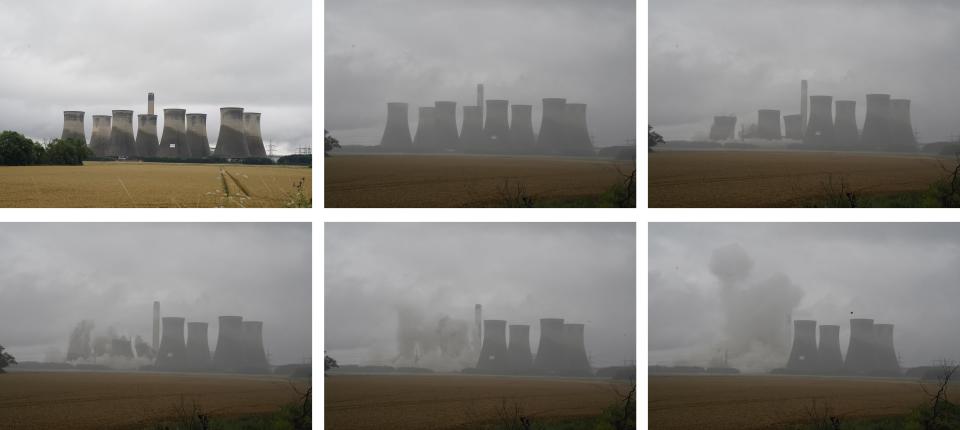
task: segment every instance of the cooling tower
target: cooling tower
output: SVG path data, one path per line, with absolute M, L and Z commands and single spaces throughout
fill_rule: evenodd
M 153 320 L 152 341 L 152 345 L 151 345 L 154 350 L 158 350 L 160 342 L 160 301 L 154 301 L 153 306 Z
M 186 115 L 186 140 L 183 146 L 189 150 L 189 157 L 196 158 L 202 158 L 210 156 L 209 142 L 207 132 L 206 114 L 192 113 Z
M 511 121 L 509 133 L 509 141 L 511 146 L 517 149 L 527 149 L 532 148 L 535 144 L 535 137 L 533 132 L 532 119 L 532 105 L 511 105 Z
M 488 372 L 501 373 L 508 371 L 509 365 L 507 354 L 506 331 L 506 320 L 484 320 L 483 325 L 483 338 L 477 369 Z
M 403 151 L 409 148 L 413 144 L 409 130 L 408 115 L 408 104 L 400 102 L 387 102 L 387 118 L 384 132 L 381 139 L 380 146 L 394 150 L 399 150 Z
M 172 158 L 177 157 L 180 152 L 182 147 L 186 147 L 185 120 L 185 109 L 172 108 L 170 109 L 164 109 L 164 125 L 159 149 L 157 153 L 158 157 Z
M 873 372 L 874 374 L 893 375 L 898 375 L 900 372 L 899 362 L 894 348 L 893 337 L 894 324 L 874 324 L 874 342 L 875 358 Z
M 84 117 L 85 113 L 81 111 L 64 111 L 64 123 L 61 138 L 63 140 L 71 139 L 79 141 L 86 145 L 87 142 L 85 137 L 84 124 Z
M 159 148 L 159 141 L 157 135 L 157 115 L 141 114 L 138 117 L 138 126 L 136 140 L 136 144 L 137 152 L 140 157 L 155 157 Z
M 563 341 L 564 323 L 564 319 L 546 318 L 540 320 L 540 338 L 534 363 L 534 367 L 540 372 L 545 373 L 557 373 L 563 370 L 566 363 L 564 345 Z
M 188 322 L 187 327 L 186 360 L 186 369 L 193 371 L 205 371 L 210 369 L 211 365 L 211 360 L 208 339 L 208 324 L 203 322 Z
M 805 135 L 808 118 L 808 100 L 807 96 L 808 92 L 808 86 L 806 80 L 801 80 L 801 114 L 801 136 Z
M 709 137 L 711 141 L 719 141 L 733 139 L 737 120 L 736 116 L 714 116 L 713 124 L 711 126 Z
M 529 334 L 530 325 L 509 325 L 509 343 L 507 353 L 508 368 L 510 373 L 523 374 L 529 373 L 532 369 L 533 365 L 532 355 L 530 347 Z
M 804 143 L 816 147 L 832 147 L 834 140 L 834 129 L 832 109 L 832 96 L 809 96 L 810 106 L 809 119 L 804 137 Z
M 458 147 L 458 135 L 455 111 L 456 103 L 451 101 L 436 101 L 434 112 L 435 121 L 434 130 L 434 135 L 437 145 L 443 149 L 454 149 Z
M 261 114 L 256 112 L 246 112 L 243 116 L 244 134 L 249 153 L 251 157 L 258 157 L 262 158 L 267 156 L 261 134 Z
M 588 358 L 585 350 L 584 335 L 584 324 L 563 324 L 563 345 L 565 352 L 565 361 L 563 369 L 563 374 L 576 375 L 589 375 L 591 371 Z
M 787 139 L 802 140 L 802 116 L 799 114 L 783 115 L 784 131 L 784 137 Z
M 889 137 L 890 129 L 889 125 L 890 107 L 890 94 L 867 94 L 866 97 L 867 104 L 866 109 L 866 115 L 860 142 L 862 147 L 872 149 L 880 149 L 888 147 L 890 142 Z
M 132 345 L 131 339 L 124 337 L 120 337 L 111 339 L 110 348 L 110 355 L 116 357 L 120 357 L 132 359 L 134 358 L 133 343 Z
M 810 320 L 795 320 L 793 342 L 789 359 L 786 367 L 788 371 L 799 373 L 815 373 L 817 369 L 817 362 L 816 321 Z
M 889 124 L 890 128 L 889 132 L 890 146 L 890 150 L 911 151 L 916 150 L 917 142 L 913 130 L 910 113 L 910 100 L 904 99 L 890 99 L 890 120 Z
M 110 144 L 107 152 L 107 156 L 127 157 L 138 157 L 135 138 L 134 138 L 132 121 L 133 117 L 133 111 L 127 110 L 114 110 L 113 113 L 111 134 L 110 135 Z
M 482 108 L 475 106 L 463 106 L 463 121 L 459 141 L 461 146 L 465 148 L 484 148 L 486 139 L 482 127 Z
M 509 137 L 508 110 L 509 101 L 505 100 L 486 100 L 486 113 L 483 132 L 486 140 L 491 146 L 500 147 L 510 146 Z
M 846 372 L 854 374 L 865 374 L 873 371 L 875 360 L 875 352 L 873 346 L 877 343 L 875 342 L 874 321 L 871 319 L 858 319 L 850 319 L 851 330 L 849 344 L 844 365 Z
M 238 316 L 219 316 L 219 330 L 216 348 L 214 352 L 213 363 L 216 370 L 229 372 L 238 370 L 242 368 L 243 364 L 242 329 L 242 317 Z
M 242 371 L 249 373 L 267 373 L 268 369 L 268 364 L 265 351 L 263 344 L 262 329 L 263 323 L 260 321 L 243 321 L 241 327 L 243 364 Z
M 565 121 L 566 133 L 564 141 L 563 153 L 570 155 L 593 155 L 594 153 L 587 126 L 586 119 L 586 104 L 578 103 L 567 103 L 565 106 Z
M 836 146 L 849 148 L 858 146 L 859 140 L 859 133 L 856 120 L 856 102 L 847 100 L 837 100 L 835 103 L 836 108 L 835 125 L 835 137 L 834 139 Z
M 235 107 L 225 107 L 220 109 L 221 115 L 221 122 L 219 132 L 218 139 L 214 153 L 214 157 L 233 158 L 246 158 L 251 155 L 245 141 L 244 134 L 243 108 Z
M 149 94 L 148 92 L 148 110 L 147 114 L 150 115 L 155 115 L 155 100 L 154 93 L 150 92 Z
M 537 143 L 538 148 L 543 152 L 559 152 L 564 142 L 565 130 L 564 126 L 565 120 L 566 100 L 562 98 L 543 98 L 543 109 L 541 127 L 538 134 Z
M 162 336 L 156 364 L 158 370 L 167 371 L 181 371 L 186 369 L 186 345 L 184 339 L 184 325 L 185 319 L 181 317 L 162 317 Z
M 836 325 L 821 325 L 819 328 L 820 333 L 817 357 L 817 373 L 826 374 L 836 374 L 843 372 L 843 360 L 840 345 L 839 334 L 840 326 Z
M 434 112 L 434 107 L 419 107 L 418 112 L 418 121 L 417 130 L 413 142 L 414 147 L 420 149 L 434 148 L 436 145 L 434 138 L 434 123 L 435 119 Z M 464 125 L 466 126 L 466 121 Z
M 108 115 L 93 115 L 93 129 L 89 147 L 97 157 L 105 157 L 110 145 L 111 121 L 112 117 Z
M 760 109 L 762 110 L 758 110 L 758 137 L 762 139 L 773 140 L 777 140 L 781 139 L 780 116 L 780 110 Z

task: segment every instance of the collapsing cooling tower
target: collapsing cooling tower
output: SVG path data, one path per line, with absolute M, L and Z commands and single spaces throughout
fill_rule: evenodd
M 456 123 L 456 103 L 451 101 L 435 101 L 434 118 L 435 118 L 434 127 L 434 137 L 438 146 L 442 149 L 454 149 L 458 147 L 458 133 Z
M 565 132 L 565 113 L 566 99 L 560 98 L 543 98 L 543 105 L 542 119 L 537 141 L 537 146 L 543 152 L 559 152 L 564 140 Z
M 506 338 L 506 320 L 484 320 L 482 345 L 478 362 L 476 369 L 487 372 L 500 373 L 508 371 L 509 365 Z
M 208 339 L 208 324 L 203 322 L 188 322 L 187 327 L 186 360 L 186 369 L 193 371 L 205 371 L 210 369 L 211 365 L 211 360 Z
M 791 115 L 783 115 L 784 129 L 784 137 L 787 139 L 802 140 L 802 116 L 799 114 L 795 114 Z
M 540 320 L 540 338 L 534 363 L 534 367 L 540 372 L 545 373 L 557 373 L 563 370 L 566 363 L 565 358 L 565 352 L 563 340 L 564 323 L 564 319 L 546 318 Z
M 780 110 L 762 109 L 758 111 L 758 137 L 762 139 L 773 140 L 777 140 L 781 139 L 780 114 Z
M 265 350 L 263 344 L 262 329 L 263 323 L 260 321 L 243 321 L 241 328 L 241 340 L 243 364 L 242 371 L 249 373 L 266 373 L 268 365 Z
M 157 115 L 141 114 L 138 117 L 138 124 L 136 140 L 135 142 L 138 154 L 142 157 L 155 157 L 159 149 L 159 141 L 157 135 Z
M 381 139 L 380 146 L 395 150 L 406 150 L 413 144 L 410 135 L 408 119 L 408 104 L 400 102 L 387 102 L 387 117 L 386 124 L 383 135 Z
M 137 157 L 136 143 L 133 132 L 132 117 L 133 119 L 133 111 L 127 110 L 113 110 L 112 126 L 110 138 L 110 145 L 107 152 L 107 156 L 128 157 Z
M 192 113 L 186 115 L 186 139 L 183 147 L 187 148 L 189 152 L 189 157 L 196 158 L 202 158 L 210 156 L 209 142 L 207 132 L 206 114 Z
M 816 147 L 829 147 L 833 145 L 834 139 L 834 128 L 832 110 L 832 96 L 810 96 L 810 106 L 809 121 L 806 127 L 804 138 L 804 143 Z
M 511 146 L 516 149 L 528 149 L 533 147 L 535 143 L 535 137 L 533 132 L 532 119 L 532 105 L 511 105 L 511 120 L 509 132 L 509 141 Z
M 261 134 L 261 114 L 256 112 L 245 112 L 243 116 L 244 136 L 249 153 L 251 157 L 258 157 L 262 158 L 267 156 Z
M 916 149 L 917 142 L 912 127 L 910 113 L 910 100 L 904 99 L 890 99 L 890 115 L 889 130 L 890 148 L 894 150 L 911 151 Z
M 588 358 L 585 350 L 584 333 L 584 324 L 563 324 L 563 345 L 565 352 L 565 362 L 561 373 L 571 375 L 589 375 L 591 371 Z
M 817 369 L 817 362 L 816 321 L 810 320 L 794 320 L 794 330 L 793 343 L 789 359 L 786 367 L 788 371 L 796 373 L 815 373 Z
M 180 148 L 186 147 L 185 122 L 185 109 L 172 108 L 170 109 L 164 109 L 164 125 L 159 149 L 157 153 L 157 157 L 173 158 L 177 157 L 181 150 Z
M 419 107 L 418 112 L 418 124 L 415 137 L 414 136 L 413 144 L 415 148 L 422 149 L 432 148 L 436 146 L 434 138 L 434 123 L 435 119 L 434 114 L 434 107 Z M 464 125 L 466 128 L 466 113 Z
M 839 336 L 840 326 L 836 325 L 821 325 L 819 329 L 820 333 L 817 359 L 817 373 L 824 374 L 836 374 L 843 372 L 843 360 L 840 345 Z
M 216 348 L 213 359 L 214 366 L 217 370 L 224 371 L 236 371 L 242 368 L 243 364 L 242 329 L 242 317 L 238 316 L 219 316 L 219 330 Z
M 594 153 L 586 122 L 586 104 L 578 103 L 567 103 L 565 106 L 565 134 L 563 153 L 569 155 L 593 155 Z
M 463 121 L 459 139 L 460 145 L 464 148 L 481 148 L 485 146 L 485 136 L 482 127 L 482 108 L 475 106 L 463 106 Z M 423 121 L 421 112 L 421 114 L 421 124 Z M 420 132 L 418 127 L 418 137 Z
M 510 145 L 509 138 L 508 109 L 508 100 L 486 100 L 486 114 L 483 131 L 485 138 L 489 145 L 499 147 L 504 147 Z
M 890 129 L 889 125 L 890 109 L 890 94 L 867 94 L 866 97 L 867 104 L 866 109 L 866 115 L 860 141 L 862 147 L 873 149 L 879 149 L 886 148 L 890 143 L 889 137 Z
M 849 344 L 845 361 L 844 366 L 847 373 L 856 374 L 867 374 L 873 370 L 875 361 L 875 353 L 874 349 L 875 341 L 874 321 L 870 319 L 855 318 L 850 320 L 850 324 L 851 330 Z
M 85 113 L 82 111 L 64 111 L 64 123 L 61 138 L 63 140 L 71 139 L 79 141 L 86 145 L 87 142 L 85 137 L 84 124 L 84 117 Z
M 110 340 L 110 356 L 133 359 L 134 357 L 133 345 L 130 338 L 124 337 L 117 337 Z
M 235 107 L 225 107 L 220 109 L 221 115 L 221 122 L 219 132 L 218 139 L 214 153 L 214 157 L 233 158 L 247 158 L 251 155 L 244 139 L 243 108 Z
M 856 102 L 848 100 L 837 100 L 835 103 L 836 108 L 835 125 L 835 139 L 836 146 L 849 148 L 857 146 L 859 142 L 859 133 L 856 120 Z
M 714 116 L 713 123 L 710 129 L 709 137 L 711 141 L 719 141 L 733 139 L 737 120 L 736 116 Z
M 101 157 L 105 156 L 110 145 L 111 121 L 112 117 L 108 115 L 93 115 L 93 128 L 90 143 L 90 148 L 96 156 Z
M 899 362 L 894 348 L 893 339 L 893 324 L 874 324 L 874 348 L 875 354 L 872 372 L 873 374 L 890 375 L 898 375 L 900 371 Z
M 185 370 L 187 365 L 186 354 L 186 346 L 184 340 L 184 325 L 185 319 L 181 317 L 162 317 L 162 335 L 160 347 L 156 363 L 158 370 L 169 371 L 178 371 Z
M 532 354 L 530 348 L 529 333 L 530 325 L 509 325 L 509 343 L 507 351 L 507 356 L 508 368 L 510 373 L 522 374 L 529 373 L 533 368 Z

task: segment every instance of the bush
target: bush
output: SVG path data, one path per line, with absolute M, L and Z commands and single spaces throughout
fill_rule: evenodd
M 37 164 L 42 156 L 43 152 L 43 147 L 19 133 L 11 131 L 5 131 L 0 134 L 0 165 L 17 166 L 23 166 Z
M 62 165 L 82 165 L 83 161 L 94 155 L 92 152 L 83 142 L 72 139 L 63 140 L 57 139 L 48 145 L 45 150 L 42 162 L 43 164 Z
M 286 165 L 303 165 L 312 166 L 312 154 L 297 154 L 295 155 L 290 155 L 281 157 L 277 160 L 277 164 Z

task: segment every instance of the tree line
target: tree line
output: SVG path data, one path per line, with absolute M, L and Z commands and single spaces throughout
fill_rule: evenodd
M 34 141 L 17 132 L 11 131 L 3 131 L 0 135 L 0 165 L 13 166 L 46 165 L 82 165 L 83 161 L 93 156 L 92 152 L 82 141 L 71 139 L 62 140 L 57 138 L 45 146 Z

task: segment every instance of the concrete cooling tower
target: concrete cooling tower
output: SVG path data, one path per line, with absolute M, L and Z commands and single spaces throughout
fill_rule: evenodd
M 778 140 L 782 138 L 781 129 L 780 110 L 762 109 L 758 111 L 758 137 L 762 139 L 773 140 Z
M 247 147 L 251 157 L 259 157 L 261 158 L 268 157 L 263 143 L 261 132 L 261 113 L 253 112 L 245 112 L 243 116 L 244 134 Z
M 435 121 L 434 126 L 434 136 L 438 146 L 442 149 L 454 149 L 458 147 L 458 134 L 456 122 L 456 103 L 451 101 L 436 101 L 434 112 Z
M 913 151 L 917 149 L 917 144 L 911 121 L 910 108 L 910 100 L 904 99 L 890 99 L 890 117 L 889 128 L 890 149 L 897 151 Z
M 591 372 L 588 357 L 585 350 L 584 333 L 585 324 L 563 324 L 563 347 L 565 351 L 565 362 L 563 368 L 563 373 L 570 375 L 589 375 Z
M 789 359 L 786 367 L 788 371 L 796 373 L 815 373 L 817 370 L 817 358 L 818 354 L 816 338 L 816 321 L 810 320 L 795 320 L 793 342 Z
M 241 326 L 243 367 L 242 365 L 241 371 L 248 373 L 267 373 L 268 369 L 268 364 L 265 351 L 263 344 L 262 329 L 263 323 L 260 321 L 243 321 Z
M 482 126 L 482 108 L 475 106 L 463 106 L 463 121 L 459 141 L 461 146 L 468 149 L 475 148 L 484 148 L 486 141 Z
M 840 345 L 839 334 L 840 326 L 836 325 L 822 325 L 818 328 L 820 333 L 818 351 L 817 373 L 824 374 L 837 374 L 843 372 L 843 360 Z
M 533 367 L 533 363 L 529 337 L 530 325 L 509 325 L 509 342 L 507 350 L 507 356 L 508 368 L 510 373 L 523 374 L 529 373 Z
M 242 317 L 238 316 L 219 316 L 219 330 L 216 348 L 214 354 L 213 360 L 214 368 L 220 371 L 233 372 L 237 371 L 243 367 L 242 321 Z
M 802 140 L 802 116 L 799 114 L 795 114 L 791 115 L 783 115 L 784 129 L 784 137 L 787 139 Z
M 540 320 L 540 338 L 537 351 L 534 362 L 534 366 L 536 370 L 542 373 L 558 373 L 564 369 L 566 363 L 565 356 L 565 352 L 563 339 L 564 323 L 564 319 L 546 318 Z
M 434 107 L 419 107 L 418 112 L 418 121 L 417 130 L 413 142 L 413 146 L 418 149 L 423 149 L 432 148 L 436 146 L 433 136 L 434 132 L 434 123 L 435 119 L 434 114 Z M 466 113 L 464 126 L 466 126 Z
M 134 355 L 133 345 L 130 339 L 125 337 L 111 338 L 110 349 L 110 355 L 114 357 L 119 357 L 133 359 Z
M 157 115 L 141 114 L 137 116 L 138 118 L 138 125 L 135 145 L 136 143 L 137 152 L 140 157 L 155 157 L 159 149 L 159 141 L 157 135 Z
M 110 144 L 107 151 L 107 156 L 127 157 L 137 157 L 136 143 L 133 132 L 133 111 L 127 110 L 114 110 L 113 113 L 111 134 L 110 137 Z
M 509 140 L 512 147 L 519 150 L 527 150 L 532 149 L 535 144 L 535 138 L 532 123 L 532 105 L 511 105 L 511 121 L 509 133 Z
M 714 116 L 713 123 L 710 128 L 709 139 L 712 141 L 719 141 L 732 139 L 734 138 L 735 128 L 737 120 L 736 116 Z
M 173 108 L 169 109 L 164 109 L 164 125 L 157 157 L 173 158 L 177 157 L 180 152 L 182 147 L 186 147 L 185 122 L 185 109 Z
M 820 148 L 831 147 L 834 142 L 834 127 L 832 109 L 832 96 L 821 96 L 810 96 L 810 104 L 809 121 L 806 127 L 804 138 L 804 143 L 811 146 Z
M 870 149 L 880 149 L 888 147 L 890 141 L 889 136 L 890 98 L 890 94 L 866 94 L 866 100 L 867 104 L 866 109 L 866 115 L 860 141 L 862 147 Z
M 186 140 L 183 146 L 189 153 L 188 157 L 197 158 L 209 157 L 210 153 L 209 142 L 207 132 L 207 115 L 198 113 L 186 114 Z
M 214 153 L 214 157 L 231 158 L 247 158 L 251 155 L 244 139 L 243 108 L 235 107 L 225 107 L 220 109 L 221 115 L 221 122 L 219 132 L 218 139 Z M 409 140 L 409 132 L 407 136 Z
M 389 102 L 387 105 L 387 118 L 385 128 L 380 143 L 382 147 L 394 150 L 406 150 L 413 144 L 409 130 L 408 115 L 408 104 L 400 102 Z
M 874 364 L 872 374 L 887 375 L 899 375 L 900 371 L 899 361 L 894 348 L 893 337 L 894 324 L 874 324 L 874 349 L 875 353 Z
M 506 320 L 484 320 L 483 331 L 483 338 L 477 369 L 482 371 L 496 373 L 503 373 L 509 370 L 508 352 L 506 340 Z
M 71 139 L 79 141 L 86 145 L 87 142 L 85 137 L 84 122 L 84 117 L 85 113 L 82 111 L 64 111 L 64 123 L 61 138 L 63 140 Z
M 541 125 L 537 140 L 537 146 L 542 152 L 553 153 L 559 152 L 563 144 L 566 131 L 565 124 L 566 99 L 560 98 L 543 98 L 543 109 Z
M 855 147 L 859 144 L 859 133 L 856 118 L 856 102 L 848 100 L 837 100 L 835 103 L 836 108 L 835 125 L 835 142 L 838 147 L 850 148 Z
M 89 147 L 97 157 L 105 157 L 110 144 L 111 121 L 112 117 L 108 115 L 93 115 L 93 129 Z
M 186 360 L 186 366 L 187 370 L 196 371 L 206 371 L 211 369 L 211 359 L 208 338 L 208 324 L 203 322 L 188 322 L 187 327 Z
M 164 371 L 181 371 L 186 369 L 187 362 L 186 355 L 186 345 L 184 339 L 184 325 L 185 319 L 181 317 L 162 317 L 162 335 L 156 363 L 157 369 Z
M 875 339 L 874 322 L 872 319 L 864 319 L 858 318 L 849 320 L 851 329 L 849 344 L 844 365 L 846 372 L 853 374 L 868 374 L 874 369 L 875 359 L 875 353 L 874 346 L 876 343 Z
M 578 103 L 567 103 L 564 108 L 565 116 L 565 131 L 566 133 L 562 153 L 569 155 L 593 155 L 594 153 L 586 122 L 586 104 Z
M 483 132 L 486 139 L 489 145 L 497 147 L 505 147 L 510 145 L 509 138 L 508 109 L 509 100 L 486 100 L 486 114 Z

